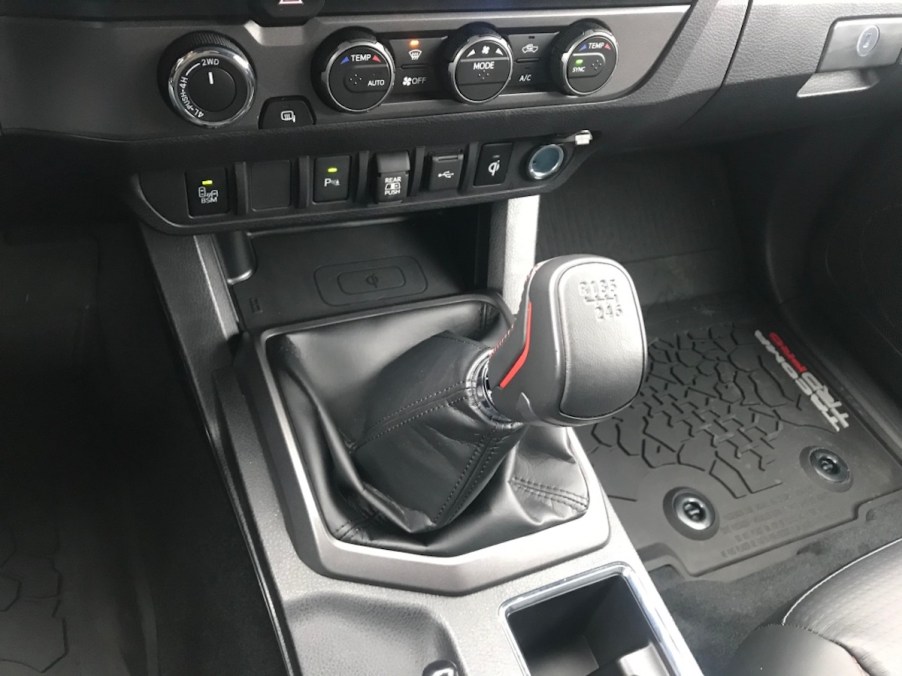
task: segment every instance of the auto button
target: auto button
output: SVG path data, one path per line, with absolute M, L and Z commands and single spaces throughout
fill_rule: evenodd
M 347 112 L 362 113 L 378 106 L 388 97 L 395 80 L 395 67 L 390 52 L 368 31 L 350 29 L 331 36 L 321 47 L 314 62 L 314 69 L 323 98 L 336 109 Z
M 347 73 L 344 79 L 344 83 L 347 90 L 353 93 L 361 93 L 374 92 L 381 93 L 386 91 L 389 85 L 389 72 L 385 64 L 377 61 L 370 62 L 362 61 L 364 59 L 379 59 L 378 55 L 365 53 L 353 53 L 344 57 L 346 59 L 358 59 L 359 62 L 347 68 Z

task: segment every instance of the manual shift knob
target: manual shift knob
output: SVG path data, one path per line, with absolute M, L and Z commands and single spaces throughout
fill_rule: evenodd
M 596 256 L 577 255 L 556 258 L 537 265 L 527 280 L 515 324 L 492 352 L 486 372 L 486 387 L 491 403 L 497 411 L 512 421 L 568 426 L 588 424 L 609 416 L 630 403 L 637 393 L 646 371 L 647 346 L 641 310 L 633 282 L 625 269 L 614 261 Z

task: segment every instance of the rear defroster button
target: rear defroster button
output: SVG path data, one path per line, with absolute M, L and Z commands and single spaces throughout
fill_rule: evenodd
M 407 152 L 381 153 L 375 156 L 375 168 L 374 199 L 379 203 L 400 201 L 407 197 L 410 168 L 410 156 Z

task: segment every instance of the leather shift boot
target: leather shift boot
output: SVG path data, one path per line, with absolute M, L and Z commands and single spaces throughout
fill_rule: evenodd
M 366 439 L 368 428 L 379 424 L 381 417 L 397 414 L 401 397 L 411 403 L 426 395 L 444 396 L 426 387 L 430 378 L 447 379 L 440 369 L 450 369 L 460 377 L 446 381 L 454 385 L 469 371 L 454 371 L 471 356 L 489 352 L 508 328 L 491 303 L 473 298 L 439 302 L 346 321 L 330 321 L 270 339 L 267 351 L 303 463 L 317 497 L 322 518 L 334 537 L 347 542 L 419 554 L 452 557 L 519 537 L 580 517 L 588 507 L 587 482 L 571 450 L 571 435 L 562 428 L 534 426 L 514 430 L 513 447 L 505 453 L 476 453 L 475 443 L 464 461 L 481 461 L 485 470 L 466 487 L 452 491 L 463 449 L 446 459 L 428 443 L 412 445 L 416 435 L 431 435 L 440 441 L 443 425 L 411 424 L 399 437 L 405 445 L 371 444 L 382 439 Z M 420 484 L 434 488 L 437 484 L 415 479 L 409 508 L 369 483 L 392 480 L 391 473 L 401 471 L 391 463 L 392 454 L 417 452 L 446 491 L 439 497 L 419 492 Z M 393 364 L 409 364 L 410 353 L 444 331 L 451 331 L 457 340 L 458 358 L 424 359 L 416 373 L 404 365 L 404 374 L 393 374 Z M 450 506 L 438 517 L 447 521 L 443 528 L 434 527 L 438 510 L 451 494 L 457 516 L 450 521 Z M 476 424 L 459 410 L 455 412 L 455 423 Z M 449 486 L 446 477 L 455 477 Z
M 430 338 L 416 346 L 386 367 L 377 379 L 374 400 L 370 403 L 364 433 L 350 451 L 363 479 L 386 498 L 390 495 L 399 508 L 418 515 L 409 532 L 439 529 L 454 519 L 482 490 L 525 431 L 522 424 L 492 418 L 482 405 L 478 393 L 477 368 L 489 354 L 485 345 L 446 332 Z

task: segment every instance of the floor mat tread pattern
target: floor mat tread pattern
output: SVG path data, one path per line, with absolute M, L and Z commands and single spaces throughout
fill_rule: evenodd
M 635 402 L 614 417 L 579 432 L 599 477 L 632 538 L 651 568 L 673 563 L 694 577 L 747 561 L 768 550 L 853 520 L 862 504 L 902 488 L 901 467 L 839 393 L 839 388 L 779 321 L 753 304 L 711 301 L 692 302 L 678 308 L 652 308 L 649 314 L 650 364 L 646 380 Z M 701 495 L 714 506 L 719 523 L 705 538 L 678 529 L 668 517 L 669 496 L 684 488 Z M 819 447 L 839 454 L 852 469 L 852 482 L 840 491 L 805 467 L 808 452 Z M 806 372 L 806 382 L 824 384 L 815 397 L 797 380 Z M 743 575 L 755 569 L 754 564 L 744 563 Z

